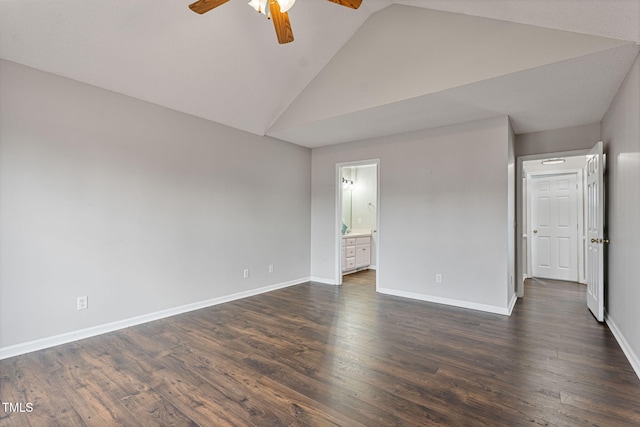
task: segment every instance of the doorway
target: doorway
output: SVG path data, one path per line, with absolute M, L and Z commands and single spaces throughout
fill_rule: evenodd
M 536 236 L 536 225 L 531 222 L 530 199 L 536 192 L 532 190 L 531 173 L 526 172 L 527 161 L 534 161 L 528 165 L 538 168 L 549 166 L 553 168 L 547 175 L 570 175 L 573 168 L 577 175 L 576 185 L 583 187 L 577 192 L 582 198 L 577 210 L 578 220 L 578 253 L 582 258 L 582 263 L 578 265 L 579 282 L 587 285 L 587 306 L 599 323 L 604 320 L 605 262 L 603 245 L 610 242 L 605 236 L 604 219 L 604 181 L 605 159 L 603 142 L 599 141 L 591 150 L 518 157 L 516 165 L 516 173 L 519 178 L 516 182 L 516 233 L 517 237 L 516 252 L 516 274 L 523 279 L 518 281 L 516 292 L 518 297 L 524 297 L 524 283 L 527 278 L 534 277 L 531 260 L 532 256 L 532 236 Z M 551 162 L 542 159 L 557 160 Z M 569 162 L 575 162 L 575 168 Z M 567 200 L 565 206 L 571 206 Z M 545 185 L 548 189 L 551 185 Z
M 376 291 L 378 286 L 379 258 L 379 159 L 352 162 L 336 164 L 336 255 L 336 284 L 342 285 L 344 276 L 367 270 L 375 270 Z
M 584 208 L 582 182 L 582 169 L 572 171 L 567 170 L 555 172 L 527 172 L 527 221 L 528 251 L 530 255 L 527 260 L 529 277 L 578 282 L 584 283 L 584 241 L 583 214 Z
M 523 259 L 525 278 L 540 278 L 585 283 L 585 238 L 586 232 L 584 228 L 584 175 L 583 170 L 586 164 L 586 155 L 579 155 L 523 161 L 524 189 L 525 195 L 523 202 L 525 215 L 523 219 L 525 225 L 523 237 L 526 257 Z
M 518 278 L 516 292 L 518 297 L 524 297 L 524 280 L 536 277 L 557 280 L 575 281 L 582 284 L 586 283 L 585 270 L 585 205 L 584 201 L 585 175 L 584 171 L 588 150 L 523 156 L 517 159 L 516 219 L 517 255 L 516 261 Z

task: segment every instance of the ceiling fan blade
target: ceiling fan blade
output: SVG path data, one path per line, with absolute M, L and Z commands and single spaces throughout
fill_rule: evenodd
M 270 0 L 269 8 L 272 21 L 273 21 L 279 44 L 283 44 L 288 43 L 293 41 L 294 39 L 292 31 L 291 26 L 287 12 L 281 12 L 278 2 L 274 0 Z
M 211 10 L 229 1 L 230 0 L 200 0 L 196 2 L 189 5 L 189 8 L 193 11 L 197 13 L 202 14 Z
M 328 1 L 341 5 L 354 9 L 358 9 L 360 6 L 362 2 L 362 0 L 328 0 Z

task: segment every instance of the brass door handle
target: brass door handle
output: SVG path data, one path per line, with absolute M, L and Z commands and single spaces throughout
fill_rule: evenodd
M 592 238 L 591 241 L 591 243 L 604 243 L 609 244 L 610 242 L 610 240 L 608 239 L 600 239 Z
M 598 239 L 592 238 L 591 241 L 591 243 L 598 243 Z

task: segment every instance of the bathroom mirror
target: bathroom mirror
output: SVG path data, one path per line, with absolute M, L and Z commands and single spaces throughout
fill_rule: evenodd
M 356 167 L 344 167 L 342 170 L 342 211 L 343 235 L 345 226 L 350 230 L 353 228 L 352 216 L 353 204 L 353 189 L 355 181 Z
M 342 201 L 342 220 L 343 224 L 345 224 L 348 229 L 352 229 L 352 191 L 350 190 L 343 189 L 342 196 L 343 194 Z
M 377 184 L 377 168 L 375 164 L 369 165 L 363 165 L 342 167 L 342 222 L 347 229 L 351 231 L 353 230 L 360 231 L 376 229 Z

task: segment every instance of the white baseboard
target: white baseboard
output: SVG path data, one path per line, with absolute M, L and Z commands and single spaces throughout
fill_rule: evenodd
M 619 344 L 625 355 L 629 361 L 639 379 L 640 377 L 640 358 L 635 353 L 613 320 L 609 316 L 605 310 L 605 320 L 615 338 Z
M 518 295 L 514 294 L 508 306 L 508 311 L 507 315 L 511 315 L 516 303 L 518 299 Z
M 215 298 L 171 308 L 164 310 L 92 327 L 32 341 L 18 344 L 6 347 L 0 348 L 0 360 L 43 349 L 91 337 L 164 318 L 248 297 L 308 282 L 311 278 L 307 277 L 294 280 Z
M 482 304 L 459 300 L 433 296 L 384 288 L 378 288 L 378 292 L 385 294 L 397 296 L 419 300 L 458 307 L 470 309 L 502 315 L 510 315 L 512 307 L 512 305 L 515 305 L 515 301 L 511 301 L 510 308 Z
M 324 278 L 318 277 L 312 277 L 311 276 L 310 281 L 319 283 L 332 285 L 336 285 L 336 281 L 333 279 Z

